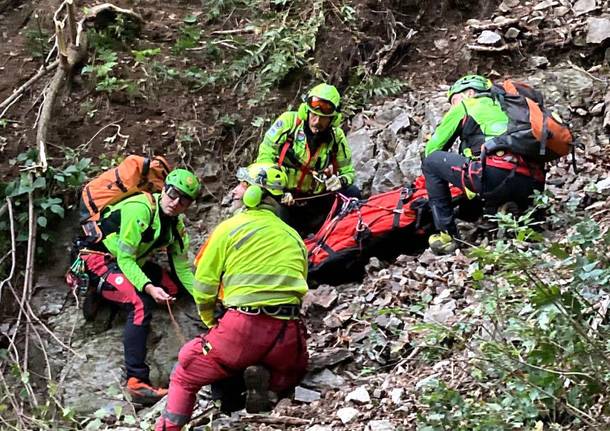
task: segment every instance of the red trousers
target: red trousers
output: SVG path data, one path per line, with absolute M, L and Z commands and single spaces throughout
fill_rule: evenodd
M 178 362 L 171 376 L 166 408 L 156 425 L 156 430 L 180 430 L 190 419 L 196 399 L 196 395 L 201 387 L 240 373 L 250 365 L 264 365 L 271 373 L 270 389 L 277 392 L 283 391 L 295 386 L 305 374 L 308 358 L 304 326 L 300 320 L 281 320 L 263 314 L 257 315 L 248 315 L 235 310 L 229 310 L 209 332 L 190 341 L 181 348 L 178 358 Z
M 115 303 L 127 311 L 127 316 L 123 336 L 124 353 L 126 373 L 127 378 L 135 377 L 145 382 L 149 382 L 149 367 L 146 363 L 147 351 L 146 347 L 148 334 L 153 311 L 157 306 L 151 296 L 137 290 L 120 269 L 114 257 L 108 253 L 95 252 L 89 253 L 82 252 L 81 256 L 85 263 L 92 285 L 97 286 L 101 283 L 100 295 L 107 300 Z M 155 285 L 163 287 L 171 295 L 177 295 L 178 287 L 172 280 L 168 272 L 152 262 L 146 262 L 142 269 Z

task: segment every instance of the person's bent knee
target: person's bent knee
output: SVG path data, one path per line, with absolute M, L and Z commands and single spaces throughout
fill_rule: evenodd
M 444 152 L 440 151 L 435 151 L 429 155 L 423 160 L 422 165 L 422 170 L 424 174 L 430 173 L 438 171 L 439 163 L 445 163 L 444 158 Z

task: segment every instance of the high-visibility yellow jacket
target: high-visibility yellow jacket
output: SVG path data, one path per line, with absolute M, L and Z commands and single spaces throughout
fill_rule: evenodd
M 324 184 L 316 181 L 312 175 L 312 170 L 320 173 L 332 165 L 343 185 L 352 185 L 355 179 L 355 172 L 351 158 L 351 149 L 342 128 L 335 126 L 331 126 L 322 142 L 314 149 L 305 132 L 305 121 L 298 120 L 297 112 L 289 111 L 283 113 L 265 134 L 263 141 L 260 145 L 256 163 L 279 163 L 285 143 L 291 138 L 292 143 L 285 154 L 282 164 L 286 171 L 288 179 L 287 189 L 292 192 L 297 191 L 307 194 L 319 194 L 325 190 Z
M 137 194 L 112 205 L 104 215 L 100 222 L 104 235 L 103 243 L 109 252 L 116 257 L 118 266 L 129 281 L 140 291 L 150 280 L 142 270 L 141 267 L 149 255 L 154 251 L 165 247 L 173 270 L 181 283 L 187 291 L 191 293 L 194 278 L 187 256 L 189 243 L 189 239 L 184 226 L 184 215 L 180 215 L 176 218 L 161 219 L 161 211 L 159 202 L 160 194 L 156 193 L 152 195 Z M 149 196 L 155 199 L 152 203 Z M 175 222 L 175 228 L 171 227 Z
M 214 311 L 216 303 L 219 299 L 225 307 L 251 306 L 256 307 L 286 304 L 300 304 L 308 289 L 306 280 L 308 267 L 307 250 L 301 238 L 296 231 L 286 224 L 270 209 L 258 207 L 243 211 L 219 224 L 199 252 L 195 261 L 196 268 L 193 295 L 202 321 L 210 328 L 214 323 Z

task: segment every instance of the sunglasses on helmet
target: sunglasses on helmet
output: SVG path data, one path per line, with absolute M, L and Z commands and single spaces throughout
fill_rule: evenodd
M 170 185 L 166 187 L 166 195 L 173 201 L 179 199 L 180 206 L 187 206 L 191 204 L 193 200 L 190 196 L 186 195 L 175 187 Z
M 316 112 L 322 113 L 324 115 L 331 115 L 336 111 L 336 107 L 330 102 L 326 100 L 314 96 L 307 99 L 307 103 L 310 109 Z

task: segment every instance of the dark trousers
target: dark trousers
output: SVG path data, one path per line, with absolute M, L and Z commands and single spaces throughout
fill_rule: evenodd
M 425 177 L 430 206 L 436 229 L 454 235 L 458 235 L 449 187 L 450 183 L 462 189 L 466 187 L 484 199 L 485 208 L 496 208 L 504 203 L 511 201 L 517 203 L 522 210 L 529 205 L 531 196 L 535 190 L 543 190 L 544 182 L 538 181 L 530 176 L 522 175 L 511 170 L 488 166 L 483 167 L 480 161 L 473 161 L 459 154 L 441 151 L 437 151 L 427 156 L 423 163 L 422 168 Z
M 92 253 L 88 254 L 83 252 L 81 256 L 85 262 L 86 269 L 90 277 L 90 282 L 100 286 L 99 292 L 104 299 L 118 305 L 127 312 L 127 316 L 123 334 L 124 355 L 127 378 L 135 377 L 145 382 L 149 382 L 149 368 L 145 361 L 147 352 L 146 345 L 152 317 L 152 311 L 156 304 L 150 295 L 139 291 L 132 285 L 119 268 L 113 256 L 107 253 Z M 159 266 L 151 262 L 146 262 L 142 269 L 155 285 L 162 287 L 171 295 L 177 295 L 178 287 L 170 277 L 168 273 Z
M 308 198 L 296 202 L 292 207 L 286 207 L 286 214 L 285 221 L 296 230 L 303 237 L 317 232 L 328 215 L 335 200 L 336 193 L 324 193 L 320 196 L 314 195 L 302 195 L 295 193 L 294 198 Z M 340 189 L 338 192 L 349 198 L 354 198 L 361 199 L 361 191 L 356 185 L 350 185 Z

